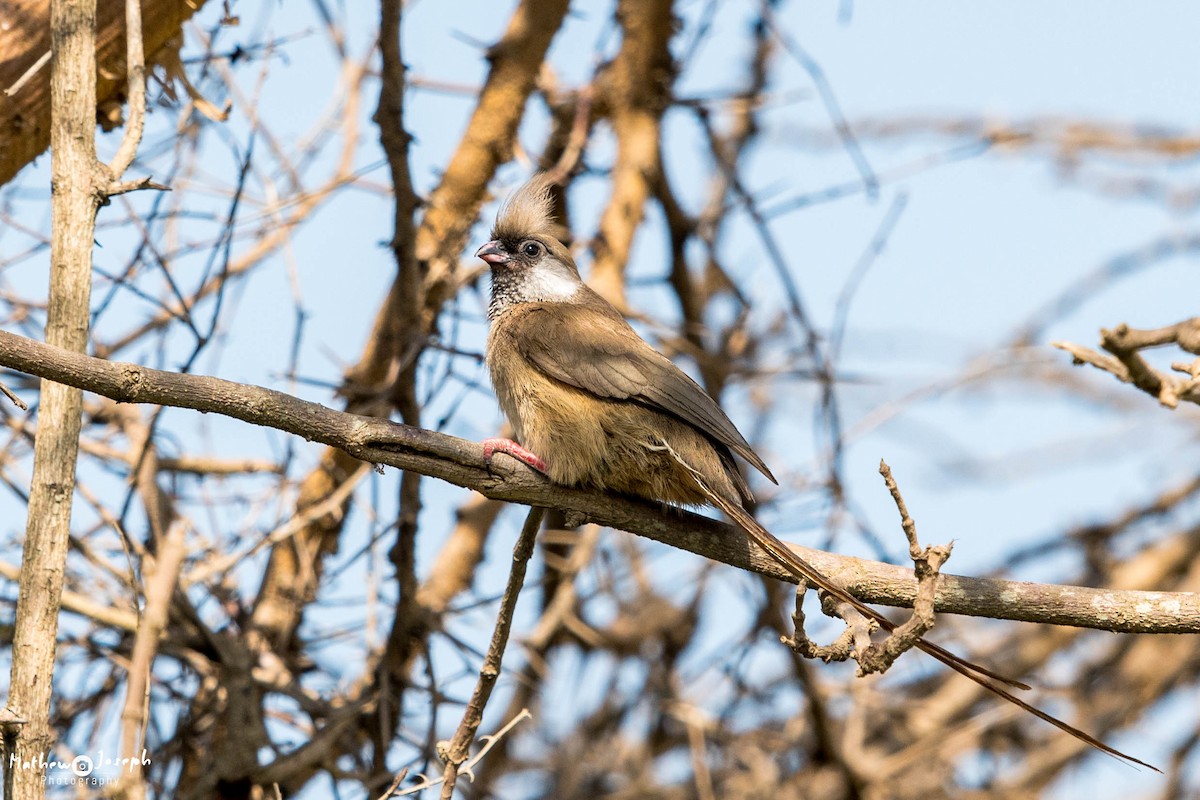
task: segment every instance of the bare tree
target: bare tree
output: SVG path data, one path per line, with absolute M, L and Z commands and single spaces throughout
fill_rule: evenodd
M 6 406 L 1 471 L 10 536 L 0 552 L 5 604 L 13 609 L 4 734 L 6 797 L 93 790 L 124 797 L 520 796 L 701 798 L 1051 796 L 1099 753 L 904 648 L 922 635 L 1035 690 L 1029 702 L 1164 771 L 1146 774 L 1146 796 L 1186 798 L 1197 791 L 1195 714 L 1178 712 L 1197 680 L 1200 628 L 1200 478 L 1171 449 L 1191 438 L 1200 374 L 1195 320 L 1104 329 L 1100 354 L 1059 326 L 1093 298 L 1168 258 L 1196 256 L 1198 237 L 1178 231 L 1130 249 L 1067 287 L 1035 286 L 1039 304 L 997 343 L 927 379 L 891 362 L 946 346 L 886 331 L 888 355 L 874 357 L 867 325 L 850 313 L 911 213 L 909 198 L 925 175 L 969 161 L 1000 170 L 1050 163 L 1060 184 L 1107 201 L 1194 207 L 1195 190 L 1174 174 L 1200 147 L 1192 132 L 1081 119 L 849 114 L 789 8 L 773 3 L 620 2 L 603 11 L 533 0 L 452 22 L 431 5 L 381 0 L 368 25 L 354 4 L 274 8 L 100 0 L 99 11 L 65 0 L 46 11 L 20 2 L 18 34 L 0 39 L 0 309 L 5 391 L 32 411 Z M 486 464 L 476 443 L 499 424 L 481 365 L 486 266 L 470 258 L 503 194 L 538 169 L 556 177 L 555 208 L 592 284 L 728 406 L 782 479 L 755 511 L 778 534 L 811 533 L 795 550 L 861 601 L 907 609 L 894 647 L 836 598 L 810 599 L 736 527 L 691 512 L 555 485 L 503 456 Z M 924 548 L 940 498 L 900 466 L 884 485 L 858 454 L 915 444 L 925 469 L 1006 497 L 1014 474 L 1059 475 L 1100 460 L 1167 463 L 1123 509 L 1081 493 L 1086 522 L 1052 520 L 969 577 L 940 569 L 949 549 Z M 1136 426 L 1067 444 L 1053 435 L 1004 460 L 956 444 L 952 421 L 928 422 L 928 409 L 971 410 L 985 397 L 1016 419 L 1034 402 L 1119 412 Z M 788 231 L 820 205 L 866 197 L 856 259 L 826 309 Z M 818 189 L 792 165 L 764 177 L 763 158 L 842 164 L 846 176 Z M 100 754 L 129 759 L 88 775 L 19 757 L 47 753 L 63 763 Z M 1118 381 L 1089 379 L 1049 344 L 1154 396 L 1170 413 Z M 24 277 L 29 265 L 50 265 L 50 294 Z M 715 51 L 732 67 L 700 91 Z M 1170 344 L 1191 355 L 1164 364 L 1147 350 Z M 23 125 L 51 97 L 51 123 Z M 50 143 L 51 169 L 31 161 Z M 915 291 L 905 303 L 940 303 Z

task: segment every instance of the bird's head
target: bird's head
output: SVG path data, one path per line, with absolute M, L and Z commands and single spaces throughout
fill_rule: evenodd
M 559 238 L 559 227 L 555 224 L 552 213 L 551 183 L 542 176 L 537 176 L 514 192 L 501 208 L 491 232 L 491 239 L 476 252 L 476 256 L 489 264 L 492 277 L 492 297 L 488 315 L 492 318 L 513 305 L 528 302 L 570 302 L 583 284 L 569 251 Z

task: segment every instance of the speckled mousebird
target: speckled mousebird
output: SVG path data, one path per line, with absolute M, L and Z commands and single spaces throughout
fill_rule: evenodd
M 656 501 L 688 505 L 711 504 L 721 509 L 781 566 L 892 630 L 895 624 L 832 582 L 759 524 L 743 505 L 752 495 L 733 457 L 739 455 L 774 483 L 775 477 L 718 405 L 697 383 L 639 336 L 615 307 L 583 283 L 572 256 L 557 234 L 547 179 L 538 176 L 517 190 L 500 209 L 489 240 L 475 254 L 489 265 L 492 279 L 486 359 L 499 403 L 513 427 L 517 441 L 491 438 L 483 442 L 486 458 L 503 451 L 545 474 L 556 483 L 617 492 Z M 917 646 L 951 668 L 1064 731 L 1109 754 L 1144 764 L 1017 698 L 997 682 L 1028 689 L 922 639 Z
M 680 504 L 697 505 L 712 502 L 680 460 L 700 475 L 710 488 L 732 504 L 751 499 L 749 488 L 733 459 L 735 452 L 774 482 L 774 476 L 714 400 L 670 360 L 641 339 L 616 308 L 582 282 L 571 255 L 555 234 L 546 185 L 535 180 L 513 195 L 500 212 L 491 239 L 476 254 L 491 265 L 492 283 L 487 360 L 498 399 L 524 449 L 507 440 L 490 440 L 490 450 L 508 452 L 542 471 L 557 483 L 591 487 Z

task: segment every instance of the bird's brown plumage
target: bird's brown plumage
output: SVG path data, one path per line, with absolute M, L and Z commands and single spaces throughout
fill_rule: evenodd
M 613 344 L 611 333 L 598 335 L 597 326 L 612 324 L 589 308 L 567 314 L 548 303 L 525 303 L 511 309 L 493 323 L 488 345 L 488 363 L 500 403 L 523 444 L 546 461 L 549 477 L 557 483 L 605 489 L 655 500 L 694 505 L 710 502 L 672 453 L 680 455 L 724 496 L 738 503 L 750 493 L 726 446 L 714 441 L 694 425 L 655 406 L 637 388 L 647 386 L 632 364 L 628 373 L 606 372 L 587 364 L 589 345 Z M 584 345 L 573 359 L 556 360 L 546 349 L 554 333 L 561 333 L 559 314 L 570 320 L 578 337 L 564 336 L 564 344 Z
M 498 213 L 491 235 L 491 239 L 508 240 L 518 240 L 531 237 L 549 237 L 557 240 L 561 238 L 561 231 L 553 216 L 553 201 L 550 192 L 553 184 L 543 175 L 539 175 L 517 189 L 504 203 Z
M 501 253 L 492 257 L 493 293 L 487 360 L 499 401 L 523 444 L 543 459 L 555 482 L 612 490 L 649 499 L 693 505 L 711 503 L 689 470 L 697 471 L 708 486 L 733 502 L 749 501 L 752 495 L 731 454 L 736 453 L 774 481 L 772 474 L 715 401 L 689 376 L 642 340 L 613 306 L 582 283 L 570 254 L 555 236 L 546 184 L 534 181 L 519 190 L 502 206 L 489 245 Z M 533 247 L 537 256 L 525 255 L 524 247 Z
M 640 338 L 614 307 L 582 283 L 575 265 L 552 220 L 548 182 L 538 177 L 516 192 L 500 210 L 490 241 L 476 253 L 491 265 L 492 281 L 487 361 L 499 401 L 527 452 L 507 442 L 506 451 L 545 471 L 557 483 L 588 486 L 666 502 L 715 505 L 727 514 L 772 558 L 803 581 L 816 586 L 892 631 L 895 624 L 822 574 L 760 525 L 742 506 L 751 494 L 732 457 L 735 452 L 773 481 L 773 476 L 713 399 L 675 365 Z M 915 646 L 966 677 L 1093 747 L 1133 762 L 1149 766 L 1015 697 L 1004 685 L 1027 688 L 921 639 Z

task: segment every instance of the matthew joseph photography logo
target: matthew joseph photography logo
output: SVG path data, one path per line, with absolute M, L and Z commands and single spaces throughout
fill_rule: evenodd
M 116 779 L 120 771 L 127 770 L 132 774 L 139 766 L 144 768 L 152 763 L 144 748 L 139 756 L 115 758 L 106 755 L 102 749 L 93 754 L 79 753 L 65 760 L 53 754 L 36 754 L 30 757 L 19 751 L 8 753 L 6 769 L 13 770 L 41 769 L 45 771 L 47 783 L 61 784 L 102 785 Z M 103 771 L 103 775 L 95 774 L 98 769 Z

